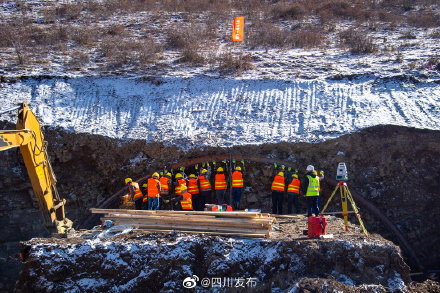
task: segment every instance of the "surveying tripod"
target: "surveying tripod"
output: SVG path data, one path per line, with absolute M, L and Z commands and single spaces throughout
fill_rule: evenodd
M 322 215 L 326 209 L 334 196 L 337 192 L 339 189 L 341 200 L 342 213 L 344 220 L 345 231 L 348 231 L 348 206 L 347 199 L 349 200 L 358 220 L 362 229 L 363 233 L 368 236 L 368 233 L 365 227 L 355 203 L 353 198 L 349 190 L 346 182 L 342 181 L 340 181 L 337 185 L 335 189 L 332 193 L 327 202 L 323 208 L 321 212 Z

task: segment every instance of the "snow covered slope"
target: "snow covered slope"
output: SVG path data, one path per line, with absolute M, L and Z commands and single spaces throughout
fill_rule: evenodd
M 44 124 L 63 127 L 72 131 L 92 133 L 121 138 L 136 138 L 175 144 L 187 149 L 196 145 L 227 146 L 241 144 L 254 144 L 285 141 L 317 141 L 331 138 L 377 124 L 394 124 L 421 128 L 440 129 L 440 84 L 428 80 L 421 82 L 399 78 L 382 79 L 370 75 L 352 79 L 332 80 L 322 79 L 311 80 L 301 79 L 285 80 L 231 79 L 196 76 L 191 78 L 165 77 L 152 83 L 141 79 L 108 77 L 50 78 L 32 78 L 1 84 L 0 99 L 2 109 L 20 102 L 28 102 Z M 8 119 L 15 122 L 15 117 L 11 114 Z M 0 119 L 6 119 L 8 115 L 2 115 Z

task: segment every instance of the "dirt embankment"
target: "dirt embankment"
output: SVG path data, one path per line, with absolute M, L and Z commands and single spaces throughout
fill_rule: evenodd
M 243 288 L 251 288 L 257 292 L 268 292 L 276 289 L 280 292 L 285 292 L 303 277 L 328 278 L 335 281 L 334 286 L 341 286 L 340 282 L 357 286 L 369 286 L 380 289 L 388 288 L 392 290 L 405 289 L 409 281 L 409 268 L 404 262 L 397 247 L 391 243 L 380 238 L 373 238 L 318 240 L 305 239 L 281 241 L 277 240 L 237 239 L 223 237 L 186 235 L 177 233 L 161 234 L 148 234 L 138 231 L 122 230 L 124 234 L 120 234 L 112 237 L 109 231 L 87 232 L 69 239 L 34 239 L 24 244 L 25 267 L 17 284 L 17 292 L 42 292 L 49 289 L 53 292 L 182 292 L 184 279 L 194 275 L 198 277 L 196 292 L 208 292 L 203 289 L 233 289 L 238 279 L 243 279 Z
M 409 240 L 425 267 L 439 269 L 440 253 L 436 246 L 440 238 L 439 228 L 440 208 L 437 198 L 440 187 L 440 132 L 393 126 L 376 126 L 329 141 L 315 144 L 299 143 L 285 143 L 234 147 L 229 149 L 211 148 L 195 149 L 184 153 L 174 147 L 165 147 L 158 143 L 149 144 L 143 141 L 121 141 L 94 135 L 69 133 L 56 129 L 49 129 L 45 131 L 52 163 L 59 182 L 58 187 L 61 196 L 68 199 L 67 216 L 78 223 L 89 215 L 88 208 L 94 207 L 123 187 L 123 179 L 128 176 L 134 178 L 144 177 L 173 163 L 203 156 L 229 154 L 255 155 L 292 162 L 292 167 L 302 170 L 310 163 L 326 171 L 326 176 L 335 177 L 335 170 L 338 162 L 346 162 L 349 169 L 349 187 L 356 190 L 382 210 Z M 3 248 L 0 263 L 6 269 L 11 260 L 11 256 L 16 254 L 19 241 L 47 233 L 40 225 L 39 212 L 31 197 L 32 192 L 24 167 L 19 163 L 20 157 L 15 150 L 0 153 L 2 163 L 0 167 L 1 225 L 2 232 L 8 235 L 0 244 Z M 271 202 L 269 189 L 274 167 L 268 164 L 246 162 L 245 184 L 249 187 L 243 197 L 242 206 L 261 209 L 270 211 Z M 380 233 L 388 239 L 394 240 L 393 235 L 386 230 L 382 223 L 364 211 L 360 205 L 361 212 L 370 231 Z M 333 188 L 324 184 L 322 203 L 329 196 Z M 14 128 L 3 123 L 0 128 Z M 332 210 L 341 210 L 333 205 Z M 3 278 L 1 283 L 8 282 Z

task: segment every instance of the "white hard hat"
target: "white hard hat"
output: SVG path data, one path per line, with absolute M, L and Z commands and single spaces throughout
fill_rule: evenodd
M 313 171 L 314 170 L 314 166 L 312 165 L 308 165 L 306 169 L 308 171 Z

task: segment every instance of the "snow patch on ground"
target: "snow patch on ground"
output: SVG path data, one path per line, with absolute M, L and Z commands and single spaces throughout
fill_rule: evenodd
M 77 132 L 90 133 L 125 139 L 142 139 L 176 145 L 186 149 L 203 146 L 227 146 L 249 144 L 271 143 L 284 141 L 293 142 L 301 141 L 314 142 L 332 138 L 367 127 L 382 124 L 390 124 L 432 129 L 440 129 L 440 84 L 427 81 L 411 82 L 394 79 L 383 79 L 367 76 L 351 80 L 310 80 L 302 79 L 282 80 L 250 79 L 244 80 L 200 76 L 191 78 L 167 77 L 158 85 L 129 78 L 98 78 L 88 77 L 74 78 L 30 79 L 4 84 L 0 89 L 0 101 L 5 108 L 21 102 L 29 103 L 44 125 L 56 126 Z M 16 120 L 12 115 L 2 115 L 2 119 Z M 136 156 L 133 162 L 142 160 L 144 156 Z

